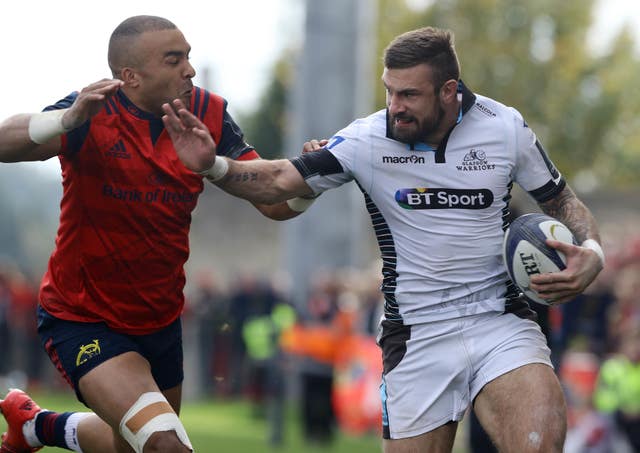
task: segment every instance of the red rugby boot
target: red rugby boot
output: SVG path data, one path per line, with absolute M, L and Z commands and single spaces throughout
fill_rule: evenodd
M 23 391 L 18 389 L 11 389 L 4 400 L 0 401 L 0 409 L 6 420 L 7 424 L 7 432 L 1 435 L 2 442 L 0 448 L 0 453 L 31 453 L 39 450 L 43 447 L 31 447 L 25 440 L 22 429 L 25 422 L 34 419 L 37 414 L 41 411 L 40 407 Z

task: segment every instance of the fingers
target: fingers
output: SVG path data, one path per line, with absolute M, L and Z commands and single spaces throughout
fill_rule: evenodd
M 537 293 L 539 297 L 548 301 L 553 304 L 563 303 L 573 299 L 581 292 L 581 288 L 578 282 L 574 276 L 566 272 L 556 272 L 552 273 L 539 274 L 531 276 L 530 281 L 529 288 Z
M 312 140 L 305 142 L 303 146 L 303 154 L 306 153 L 316 151 L 322 149 L 328 142 L 328 140 L 324 139 L 320 140 L 312 139 Z
M 578 247 L 575 245 L 564 242 L 551 239 L 547 239 L 546 244 L 554 249 L 567 255 L 575 252 Z
M 63 121 L 66 129 L 72 129 L 82 124 L 98 112 L 107 98 L 113 96 L 124 83 L 121 79 L 102 79 L 83 88 L 65 115 Z
M 164 113 L 162 119 L 165 127 L 170 134 L 174 134 L 182 132 L 184 128 L 179 117 L 177 115 L 173 108 L 170 104 L 166 103 L 161 106 Z
M 124 85 L 124 81 L 117 79 L 103 79 L 87 86 L 81 90 L 80 95 L 84 98 L 93 98 L 100 100 L 115 93 L 118 89 Z

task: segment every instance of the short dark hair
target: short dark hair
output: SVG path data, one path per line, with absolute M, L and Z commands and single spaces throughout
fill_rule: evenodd
M 394 38 L 384 51 L 384 66 L 389 69 L 403 69 L 426 63 L 431 67 L 435 78 L 434 84 L 438 90 L 447 80 L 452 79 L 458 80 L 460 76 L 460 67 L 454 45 L 454 36 L 451 31 L 432 27 L 425 27 L 404 33 Z
M 108 62 L 114 77 L 117 77 L 117 73 L 124 67 L 132 64 L 130 49 L 131 39 L 145 32 L 151 31 L 170 30 L 177 29 L 176 25 L 167 19 L 158 16 L 142 15 L 128 17 L 116 27 L 112 33 L 109 41 L 108 54 Z

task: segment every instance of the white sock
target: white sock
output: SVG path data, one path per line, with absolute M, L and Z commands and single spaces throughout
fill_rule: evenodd
M 44 446 L 37 437 L 35 429 L 35 421 L 38 415 L 39 414 L 47 410 L 42 410 L 36 414 L 33 418 L 25 422 L 22 427 L 22 431 L 25 439 L 27 443 L 32 447 L 39 447 Z
M 82 453 L 79 443 L 77 434 L 78 430 L 77 428 L 80 421 L 86 417 L 90 415 L 90 413 L 82 412 L 74 412 L 67 420 L 65 426 L 65 441 L 67 446 L 70 450 Z

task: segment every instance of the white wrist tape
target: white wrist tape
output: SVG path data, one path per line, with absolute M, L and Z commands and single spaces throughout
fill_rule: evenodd
M 295 197 L 295 198 L 287 200 L 287 204 L 291 210 L 298 212 L 303 212 L 307 210 L 309 206 L 311 206 L 317 197 L 308 198 L 304 197 Z
M 62 118 L 68 109 L 58 109 L 34 114 L 30 117 L 28 128 L 29 137 L 35 144 L 44 144 L 53 138 L 62 134 L 68 131 L 62 124 Z
M 212 167 L 200 173 L 203 175 L 209 180 L 213 182 L 217 181 L 223 178 L 227 173 L 229 169 L 229 165 L 226 159 L 219 156 L 217 156 Z
M 184 428 L 178 417 L 162 393 L 158 392 L 143 393 L 127 412 L 120 421 L 119 430 L 124 439 L 129 443 L 136 453 L 143 453 L 144 446 L 150 436 L 156 432 L 169 431 L 175 431 L 180 441 L 192 451 L 194 450 Z
M 588 248 L 592 250 L 597 254 L 600 259 L 603 266 L 604 266 L 605 262 L 605 256 L 603 250 L 600 245 L 596 240 L 592 239 L 587 239 L 580 245 L 583 247 Z

